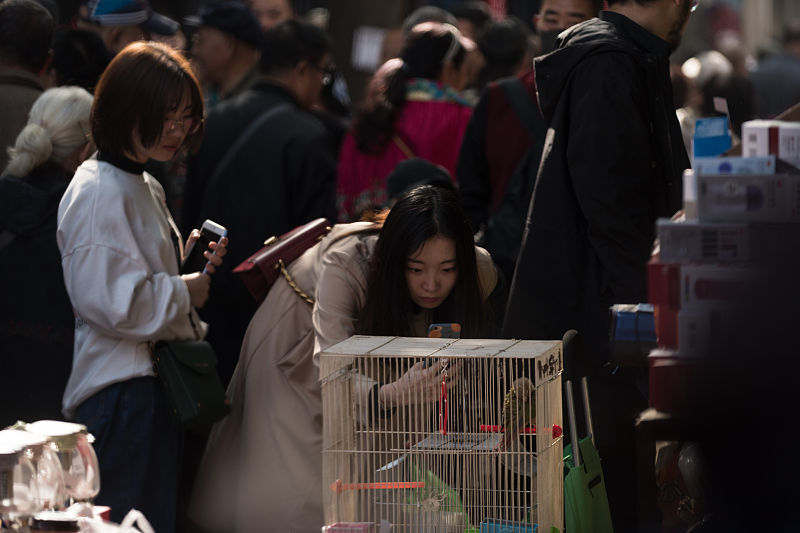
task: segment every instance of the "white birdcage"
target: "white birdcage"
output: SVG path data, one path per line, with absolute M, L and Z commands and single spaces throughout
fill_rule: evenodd
M 561 341 L 530 341 L 354 336 L 325 350 L 320 357 L 323 410 L 323 492 L 325 524 L 372 523 L 376 531 L 390 524 L 392 532 L 517 533 L 563 530 L 563 471 L 561 379 L 562 360 Z M 395 394 L 393 407 L 380 403 L 379 387 L 394 383 L 387 390 Z

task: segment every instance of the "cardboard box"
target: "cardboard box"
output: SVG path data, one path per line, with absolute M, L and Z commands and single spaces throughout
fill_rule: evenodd
M 800 222 L 800 176 L 783 174 L 767 175 L 708 175 L 695 174 L 697 201 L 697 220 L 728 222 L 740 221 L 761 222 Z
M 713 307 L 701 310 L 681 310 L 678 314 L 678 344 L 679 356 L 683 358 L 716 358 L 721 356 L 724 337 L 726 331 L 730 331 L 733 321 L 733 314 L 731 308 L 723 307 Z
M 679 311 L 673 310 L 665 306 L 654 305 L 654 318 L 657 341 L 657 346 L 660 348 L 677 350 L 679 347 L 679 336 L 678 315 Z
M 662 263 L 654 259 L 648 265 L 648 299 L 650 304 L 674 311 L 688 310 L 693 311 L 707 310 L 730 304 L 741 296 L 743 290 L 752 285 L 757 279 L 758 271 L 755 267 L 738 265 L 691 263 Z
M 611 307 L 611 360 L 620 365 L 631 365 L 646 366 L 646 357 L 650 350 L 657 347 L 657 340 L 654 319 L 654 306 L 647 304 L 616 304 Z
M 774 174 L 776 167 L 776 157 L 773 155 L 758 157 L 699 157 L 694 159 L 693 164 L 693 170 L 699 174 L 723 175 L 738 174 Z
M 731 147 L 732 141 L 729 129 L 727 117 L 707 117 L 696 120 L 695 129 L 692 141 L 693 158 L 706 157 L 715 157 L 725 152 Z
M 753 120 L 742 123 L 742 156 L 761 156 L 774 155 L 796 166 L 800 161 L 800 123 L 771 120 Z
M 744 223 L 727 223 L 688 221 L 677 222 L 666 219 L 658 219 L 657 224 L 657 233 L 660 245 L 659 258 L 662 263 L 671 263 L 697 261 L 729 262 L 740 262 L 749 260 L 749 240 L 748 225 Z

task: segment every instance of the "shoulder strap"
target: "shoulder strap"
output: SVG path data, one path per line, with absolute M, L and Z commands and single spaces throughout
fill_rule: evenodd
M 532 125 L 538 120 L 535 114 L 539 112 L 534 108 L 534 104 L 527 89 L 523 83 L 518 77 L 499 80 L 498 85 L 501 89 L 525 128 L 533 139 L 539 134 L 533 130 Z
M 270 119 L 284 111 L 292 108 L 291 104 L 283 103 L 273 107 L 266 111 L 251 123 L 248 126 L 239 136 L 234 143 L 226 152 L 220 163 L 216 166 L 207 183 L 209 184 L 215 182 L 231 163 L 237 153 L 245 143 L 253 134 L 259 128 Z
M 398 135 L 394 133 L 392 139 L 395 144 L 401 151 L 405 156 L 406 158 L 410 159 L 415 157 L 414 153 L 403 139 Z

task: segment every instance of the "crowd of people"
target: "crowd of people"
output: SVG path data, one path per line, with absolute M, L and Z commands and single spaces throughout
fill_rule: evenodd
M 484 1 L 461 2 L 449 12 L 430 5 L 411 12 L 402 27 L 402 46 L 373 73 L 361 102 L 350 103 L 346 82 L 333 61 L 338 46 L 289 1 L 211 1 L 179 22 L 153 11 L 145 0 L 85 0 L 69 25 L 58 25 L 58 5 L 48 0 L 0 0 L 0 272 L 4 296 L 0 324 L 0 423 L 62 417 L 84 424 L 95 437 L 103 484 L 96 503 L 110 505 L 116 522 L 132 507 L 142 510 L 158 531 L 317 531 L 322 523 L 321 458 L 323 424 L 317 358 L 321 351 L 353 334 L 425 336 L 430 323 L 457 322 L 469 338 L 559 339 L 571 328 L 583 334 L 582 372 L 590 376 L 596 431 L 616 531 L 637 530 L 634 419 L 647 404 L 646 378 L 638 368 L 619 368 L 608 353 L 609 305 L 647 301 L 646 274 L 658 217 L 670 217 L 681 209 L 681 173 L 690 166 L 685 143 L 697 118 L 717 113 L 713 97 L 727 97 L 734 134 L 749 118 L 773 116 L 800 101 L 800 28 L 788 23 L 781 52 L 757 64 L 730 32 L 684 64 L 669 64 L 698 2 L 694 0 L 542 0 L 532 20 L 494 19 Z M 204 436 L 186 436 L 171 419 L 151 361 L 155 341 L 205 338 L 214 347 L 233 411 Z M 293 284 L 280 276 L 262 303 L 256 302 L 233 270 L 265 241 L 321 216 L 335 224 L 327 236 L 287 267 Z M 437 399 L 436 369 L 418 365 L 383 380 L 364 379 L 359 401 L 390 410 L 409 389 Z M 207 218 L 226 227 L 228 236 L 208 245 L 204 270 L 182 274 L 180 266 Z

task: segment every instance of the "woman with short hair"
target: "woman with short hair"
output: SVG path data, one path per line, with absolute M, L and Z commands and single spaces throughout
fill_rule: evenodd
M 170 47 L 152 41 L 128 44 L 110 63 L 97 85 L 91 116 L 91 131 L 99 153 L 79 167 L 59 205 L 57 234 L 66 285 L 76 316 L 73 366 L 64 396 L 63 414 L 86 426 L 96 439 L 102 485 L 95 502 L 111 506 L 111 520 L 119 522 L 132 507 L 141 510 L 159 533 L 174 531 L 178 475 L 182 442 L 180 427 L 171 420 L 162 388 L 153 373 L 152 346 L 158 340 L 201 339 L 206 329 L 193 308 L 203 306 L 208 296 L 210 275 L 221 262 L 227 240 L 211 244 L 204 254 L 209 261 L 205 271 L 179 275 L 179 265 L 183 255 L 183 243 L 165 203 L 164 190 L 144 168 L 147 160 L 168 161 L 180 147 L 198 145 L 202 132 L 204 106 L 200 87 L 186 59 Z

